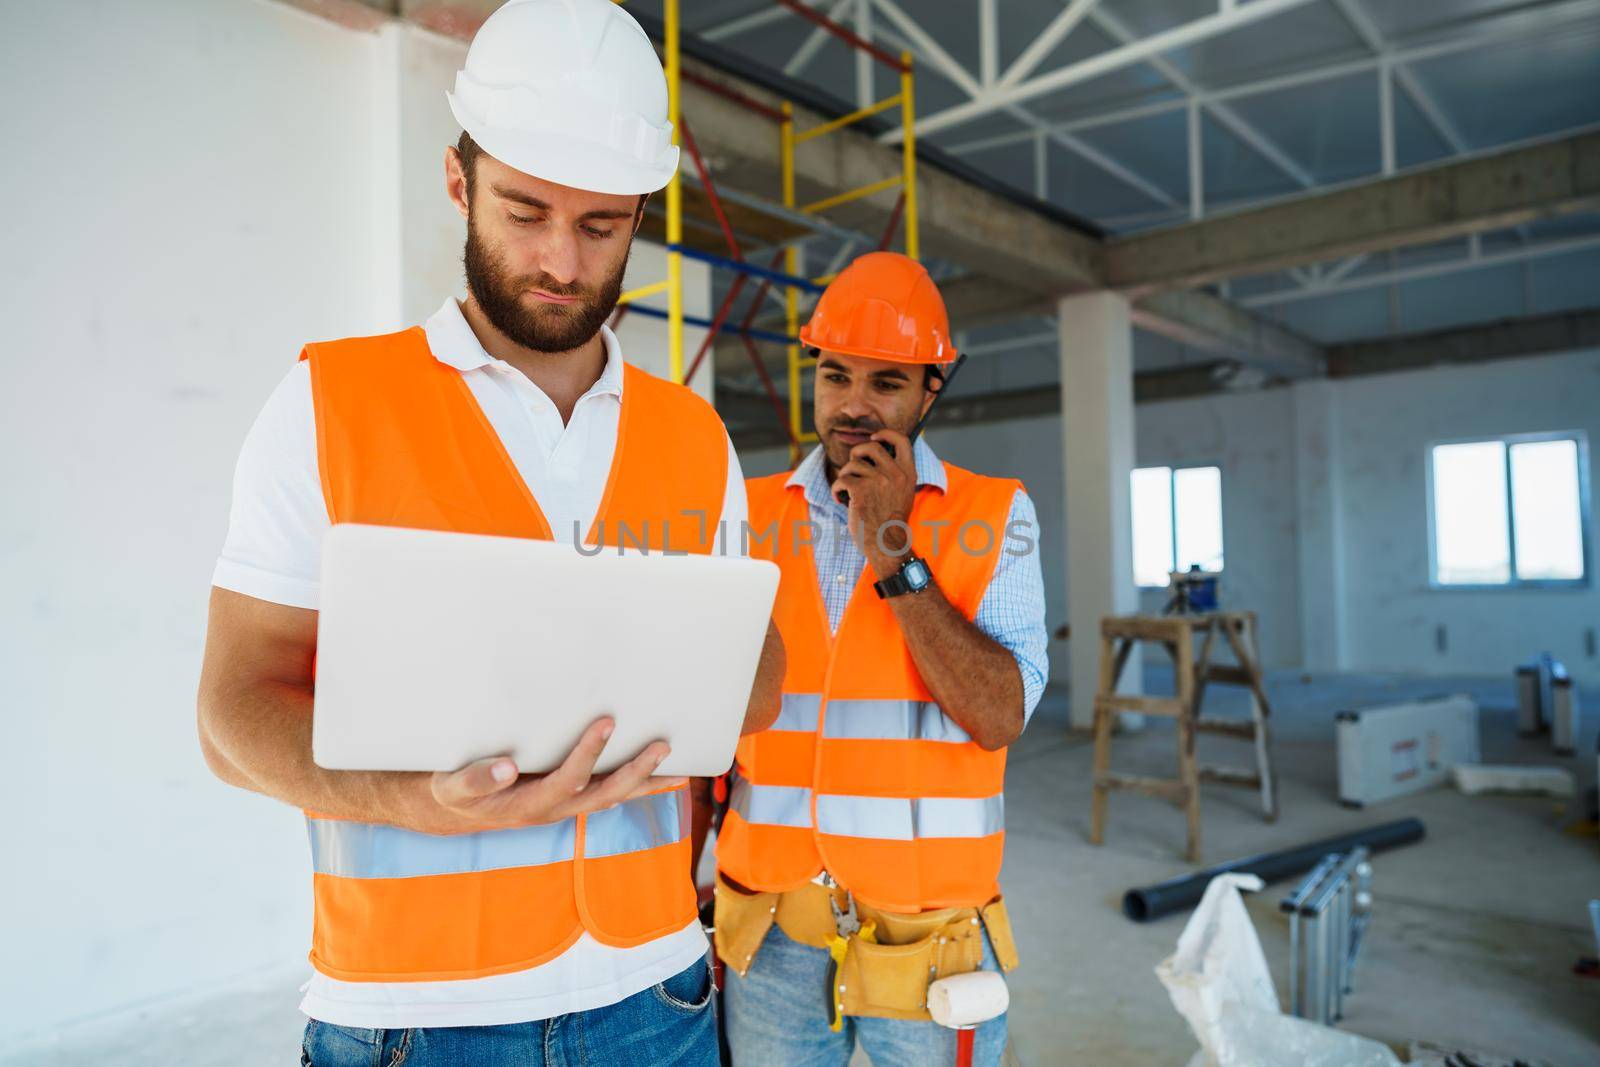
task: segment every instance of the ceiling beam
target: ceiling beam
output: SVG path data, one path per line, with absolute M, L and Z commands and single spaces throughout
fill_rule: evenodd
M 1446 239 L 1511 226 L 1536 219 L 1600 207 L 1600 132 L 1585 133 L 1428 167 L 1226 215 L 1113 240 L 1105 248 L 1107 285 L 1135 295 L 1200 285 L 1220 279 Z
M 1399 337 L 1331 345 L 1327 351 L 1329 376 L 1344 377 L 1399 371 L 1440 364 L 1458 364 L 1600 347 L 1600 308 L 1509 320 Z
M 1240 305 L 1251 309 L 1320 298 L 1347 292 L 1521 263 L 1554 256 L 1571 255 L 1600 249 L 1600 233 L 1582 236 L 1547 240 L 1518 245 L 1499 251 L 1485 252 L 1469 243 L 1465 255 L 1452 259 L 1431 259 L 1426 262 L 1351 277 L 1349 273 L 1366 260 L 1364 256 L 1352 257 L 1308 286 L 1270 291 L 1237 299 Z
M 1292 377 L 1318 376 L 1325 373 L 1324 351 L 1318 344 L 1265 317 L 1202 290 L 1160 292 L 1133 303 L 1132 318 L 1135 326 L 1205 352 L 1234 359 L 1269 372 Z M 940 285 L 952 323 L 965 330 L 1033 314 L 1054 315 L 1054 301 L 981 276 L 967 275 Z
M 1060 385 L 1053 382 L 1016 389 L 964 395 L 957 393 L 941 403 L 933 423 L 937 427 L 996 422 L 1038 417 L 1060 418 Z M 1238 365 L 1223 360 L 1138 373 L 1134 377 L 1134 401 L 1141 404 L 1231 392 L 1229 384 L 1239 372 Z M 742 452 L 758 448 L 777 447 L 788 443 L 781 427 L 774 423 L 769 399 L 762 393 L 719 386 L 716 405 L 728 426 L 734 445 Z M 1244 392 L 1274 384 L 1255 376 Z
M 1331 376 L 1349 377 L 1406 371 L 1431 366 L 1533 356 L 1600 347 L 1600 308 L 1499 322 L 1395 338 L 1331 345 L 1326 352 Z M 1140 372 L 1134 375 L 1134 400 L 1140 404 L 1254 390 L 1283 384 L 1281 380 L 1258 376 L 1227 359 Z M 1024 388 L 966 395 L 957 392 L 941 404 L 936 424 L 955 425 L 1060 415 L 1059 384 L 1053 382 Z M 785 443 L 781 428 L 772 423 L 770 401 L 762 394 L 723 387 L 718 390 L 717 405 L 728 421 L 734 442 L 740 449 L 776 446 Z
M 1054 314 L 1055 301 L 1045 294 L 1018 291 L 1014 286 L 980 275 L 966 275 L 938 285 L 954 329 L 968 330 L 1015 319 L 1028 314 Z
M 1321 376 L 1327 370 L 1323 349 L 1314 342 L 1270 320 L 1254 314 L 1234 304 L 1200 290 L 1175 290 L 1154 294 L 1133 304 L 1132 319 L 1136 326 L 1206 352 L 1230 357 L 1267 371 L 1294 377 Z
M 1271 373 L 1294 378 L 1325 374 L 1324 352 L 1318 344 L 1269 319 L 1206 292 L 1193 290 L 1158 293 L 1134 303 L 1132 313 L 1134 325 L 1201 351 L 1246 363 Z M 1054 316 L 1054 301 L 981 276 L 967 275 L 940 285 L 952 323 L 961 329 L 972 329 L 1032 314 Z

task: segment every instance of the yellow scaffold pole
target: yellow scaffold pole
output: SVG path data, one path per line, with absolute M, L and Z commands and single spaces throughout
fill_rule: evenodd
M 678 250 L 682 240 L 682 194 L 679 168 L 675 169 L 667 187 L 666 210 L 666 239 L 668 247 L 668 290 L 669 376 L 673 383 L 682 383 L 684 377 L 682 256 Z M 665 66 L 669 95 L 669 119 L 674 145 L 682 144 L 680 108 L 679 0 L 664 0 L 665 38 Z
M 904 215 L 906 254 L 913 259 L 919 259 L 917 199 L 915 169 L 916 164 L 915 145 L 914 87 L 912 57 L 910 51 L 902 51 L 901 56 L 902 62 L 900 102 L 902 111 L 903 147 Z
M 802 422 L 800 349 L 797 343 L 792 342 L 787 345 L 788 394 L 791 432 L 791 464 L 798 462 Z M 785 100 L 781 106 L 783 118 L 780 128 L 780 150 L 782 195 L 784 206 L 792 210 L 795 206 L 794 161 L 795 136 L 792 104 Z M 798 291 L 792 286 L 786 286 L 784 298 L 786 319 L 786 336 L 794 338 L 798 331 Z M 784 249 L 784 271 L 792 276 L 798 274 L 798 251 L 792 243 Z

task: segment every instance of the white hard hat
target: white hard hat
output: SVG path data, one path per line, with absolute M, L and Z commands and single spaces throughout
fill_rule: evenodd
M 465 64 L 447 98 L 457 121 L 485 152 L 517 170 L 559 184 L 600 193 L 645 194 L 666 186 L 676 169 L 680 151 L 673 145 L 665 77 L 651 42 L 635 20 L 610 0 L 509 0 L 486 20 L 472 41 Z

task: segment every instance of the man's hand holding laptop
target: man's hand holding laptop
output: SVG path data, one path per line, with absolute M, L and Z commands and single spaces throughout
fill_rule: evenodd
M 434 834 L 455 834 L 550 823 L 609 807 L 638 796 L 683 785 L 685 777 L 651 777 L 671 749 L 665 741 L 653 742 L 626 764 L 611 773 L 595 777 L 593 769 L 615 727 L 609 715 L 591 723 L 574 749 L 556 770 L 544 775 L 518 775 L 516 764 L 506 756 L 481 759 L 453 772 L 435 772 L 428 776 L 430 799 L 418 805 L 411 828 Z

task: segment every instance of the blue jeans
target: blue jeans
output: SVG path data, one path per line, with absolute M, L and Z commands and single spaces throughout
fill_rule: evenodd
M 825 950 L 796 943 L 774 925 L 766 936 L 747 975 L 741 979 L 730 967 L 724 971 L 724 1006 L 727 1016 L 727 1035 L 735 1067 L 846 1067 L 858 1042 L 876 1067 L 953 1067 L 956 1061 L 956 1032 L 932 1022 L 846 1016 L 840 1032 L 828 1029 L 827 978 L 829 955 Z M 1007 1035 L 1004 1015 L 979 1025 L 974 1040 L 973 1067 L 995 1067 L 1001 1062 Z M 982 970 L 999 969 L 986 932 Z
M 362 1029 L 309 1020 L 304 1032 L 301 1067 L 511 1067 L 716 1067 L 720 1062 L 713 992 L 708 962 L 698 962 L 655 986 L 607 1007 L 537 1021 L 497 1026 L 438 1027 L 403 1029 Z

